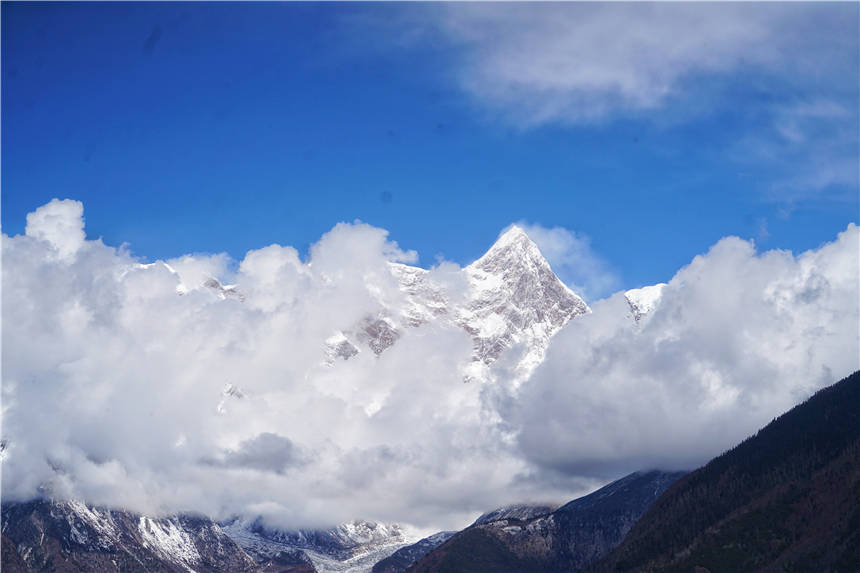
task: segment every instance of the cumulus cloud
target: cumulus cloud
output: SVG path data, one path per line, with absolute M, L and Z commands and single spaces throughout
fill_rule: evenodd
M 463 383 L 459 367 L 471 357 L 472 343 L 465 331 L 437 322 L 408 330 L 382 355 L 364 352 L 331 366 L 322 341 L 385 306 L 402 304 L 404 294 L 388 269 L 389 261 L 414 261 L 417 254 L 401 249 L 383 230 L 359 223 L 337 225 L 317 242 L 304 262 L 292 247 L 273 245 L 249 252 L 238 263 L 223 255 L 195 255 L 144 265 L 127 251 L 83 238 L 81 203 L 54 201 L 33 213 L 24 236 L 3 237 L 3 438 L 9 442 L 2 475 L 5 500 L 50 494 L 152 512 L 196 510 L 216 517 L 264 515 L 274 526 L 323 526 L 359 517 L 441 528 L 460 527 L 482 510 L 517 500 L 570 499 L 622 471 L 650 465 L 681 466 L 705 460 L 819 388 L 857 368 L 858 229 L 852 224 L 836 241 L 799 256 L 779 251 L 757 253 L 751 243 L 729 237 L 692 261 L 669 282 L 658 308 L 636 325 L 621 294 L 592 304 L 593 314 L 573 320 L 552 342 L 545 365 L 516 391 L 506 384 Z M 573 236 L 550 228 L 541 242 L 563 261 Z M 201 285 L 210 278 L 238 285 L 244 300 Z M 430 274 L 455 286 L 460 275 L 452 263 L 442 263 Z
M 593 313 L 570 324 L 553 342 L 545 362 L 523 389 L 523 394 L 510 404 L 512 425 L 521 429 L 518 439 L 522 454 L 548 470 L 589 475 L 608 475 L 645 466 L 691 468 L 736 443 L 819 388 L 860 368 L 858 289 L 860 270 L 858 228 L 852 224 L 832 243 L 797 256 L 783 250 L 757 253 L 753 243 L 733 237 L 725 238 L 678 272 L 663 290 L 657 307 L 638 324 L 630 320 L 630 308 L 621 292 L 592 305 Z
M 236 266 L 224 255 L 190 255 L 145 265 L 128 253 L 92 240 L 79 243 L 72 259 L 57 258 L 58 245 L 68 244 L 68 229 L 83 229 L 79 202 L 54 202 L 36 211 L 36 232 L 3 239 L 3 433 L 10 447 L 3 474 L 5 498 L 24 498 L 37 494 L 76 497 L 148 511 L 193 509 L 217 516 L 258 511 L 283 524 L 327 525 L 361 516 L 379 519 L 403 518 L 408 497 L 421 512 L 406 512 L 405 520 L 451 519 L 450 508 L 464 520 L 493 502 L 490 492 L 471 500 L 462 483 L 501 482 L 494 474 L 499 462 L 491 428 L 463 437 L 460 429 L 482 427 L 481 386 L 463 384 L 457 365 L 469 361 L 472 342 L 463 330 L 427 325 L 377 357 L 370 351 L 328 367 L 323 341 L 385 307 L 402 304 L 403 293 L 388 268 L 389 261 L 415 261 L 416 253 L 402 250 L 382 230 L 359 223 L 337 225 L 311 248 L 310 260 L 302 262 L 294 248 L 274 245 L 250 252 Z M 221 297 L 203 284 L 211 278 L 237 285 L 246 298 Z M 77 217 L 46 217 L 56 205 L 77 206 Z M 455 272 L 447 262 L 432 272 L 442 280 Z M 523 463 L 513 458 L 501 464 L 519 468 Z
M 28 214 L 26 218 L 25 232 L 27 236 L 47 242 L 60 258 L 67 259 L 74 255 L 83 244 L 85 238 L 83 216 L 83 206 L 81 202 L 67 199 L 63 200 L 54 199 L 49 203 Z

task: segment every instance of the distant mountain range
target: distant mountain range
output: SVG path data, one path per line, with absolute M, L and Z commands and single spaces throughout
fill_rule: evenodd
M 412 541 L 396 526 L 356 521 L 325 530 L 275 530 L 265 527 L 260 520 L 231 520 L 221 525 L 201 516 L 177 515 L 155 518 L 131 512 L 94 507 L 75 501 L 35 500 L 23 503 L 3 503 L 2 508 L 2 565 L 4 571 L 20 572 L 43 571 L 81 572 L 236 573 L 317 573 L 369 571 L 374 564 Z
M 480 516 L 472 526 L 460 532 L 442 532 L 409 545 L 399 527 L 358 521 L 327 530 L 269 530 L 259 521 L 232 520 L 220 525 L 206 518 L 181 515 L 153 518 L 129 512 L 96 508 L 77 502 L 38 501 L 3 504 L 3 570 L 12 572 L 57 571 L 67 572 L 250 573 L 317 573 L 346 572 L 401 573 L 405 571 L 434 571 L 463 566 L 470 571 L 566 571 L 605 553 L 618 542 L 639 516 L 669 484 L 683 473 L 652 472 L 635 473 L 557 509 L 551 506 L 517 505 L 497 509 Z
M 557 509 L 522 506 L 516 511 L 498 510 L 481 517 L 470 527 L 456 534 L 405 570 L 414 573 L 454 572 L 535 573 L 552 573 L 576 570 L 605 554 L 622 540 L 629 529 L 670 484 L 685 473 L 650 471 L 634 473 Z
M 176 573 L 193 571 L 197 573 L 256 572 L 259 566 L 216 524 L 203 517 L 177 516 L 155 519 L 129 512 L 92 507 L 73 501 L 37 500 L 25 503 L 4 503 L 2 507 L 2 570 L 7 573 L 39 571 L 50 572 L 133 572 Z M 293 571 L 304 573 L 313 569 L 299 569 Z

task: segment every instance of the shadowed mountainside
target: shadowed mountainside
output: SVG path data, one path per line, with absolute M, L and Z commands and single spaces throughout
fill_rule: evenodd
M 303 555 L 284 552 L 258 564 L 236 544 L 218 525 L 207 518 L 184 515 L 153 518 L 125 511 L 91 507 L 79 502 L 54 502 L 43 499 L 20 503 L 4 503 L 2 507 L 2 568 L 5 573 L 49 572 L 82 573 L 122 572 L 127 573 L 280 573 L 313 573 L 314 568 Z
M 744 571 L 804 571 L 857 573 L 860 569 L 860 371 L 825 389 L 783 415 L 745 441 L 674 484 L 638 522 L 620 546 L 587 570 L 596 573 L 623 571 L 681 572 L 706 571 L 713 573 Z
M 604 555 L 619 542 L 638 519 L 669 485 L 685 473 L 650 471 L 631 474 L 592 493 L 545 514 L 524 518 L 510 517 L 487 522 L 481 519 L 468 528 L 460 532 L 418 561 L 406 571 L 412 573 L 553 573 L 575 570 Z

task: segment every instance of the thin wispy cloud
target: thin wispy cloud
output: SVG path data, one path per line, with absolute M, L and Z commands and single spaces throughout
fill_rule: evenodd
M 546 126 L 603 127 L 619 121 L 646 121 L 661 129 L 679 128 L 717 117 L 731 116 L 735 142 L 696 141 L 698 147 L 716 146 L 714 151 L 743 170 L 754 170 L 763 199 L 782 204 L 817 198 L 855 200 L 858 188 L 858 101 L 860 80 L 856 5 L 817 5 L 805 3 L 657 3 L 451 4 L 426 10 L 420 20 L 409 13 L 394 34 L 407 43 L 445 44 L 453 81 L 487 120 L 530 130 Z
M 791 102 L 773 106 L 766 111 L 768 119 L 760 131 L 751 133 L 735 147 L 732 153 L 737 161 L 747 164 L 758 162 L 768 165 L 772 173 L 772 181 L 767 191 L 767 199 L 787 205 L 822 196 L 845 203 L 856 202 L 860 179 L 857 167 L 860 154 L 860 119 L 857 102 L 821 98 Z
M 851 5 L 841 10 L 825 10 L 806 5 L 772 5 L 675 3 L 606 4 L 571 4 L 451 5 L 434 12 L 440 32 L 463 51 L 456 65 L 461 86 L 477 99 L 494 108 L 511 121 L 528 126 L 554 122 L 578 124 L 682 103 L 692 81 L 705 76 L 752 72 L 795 77 L 809 75 L 809 81 L 828 83 L 838 74 L 849 71 L 856 57 L 846 51 L 857 28 L 844 20 L 857 12 Z M 798 42 L 798 34 L 806 34 L 806 41 Z

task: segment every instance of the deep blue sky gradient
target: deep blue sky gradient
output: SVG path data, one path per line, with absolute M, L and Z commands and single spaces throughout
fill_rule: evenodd
M 788 204 L 769 192 L 780 175 L 773 164 L 732 160 L 732 145 L 760 128 L 754 110 L 774 97 L 775 89 L 739 76 L 703 82 L 697 87 L 719 101 L 710 112 L 677 123 L 652 117 L 621 118 L 585 126 L 547 125 L 525 129 L 494 120 L 475 107 L 452 80 L 453 48 L 435 41 L 404 48 L 364 33 L 352 23 L 369 14 L 380 19 L 408 7 L 384 4 L 4 3 L 2 7 L 2 223 L 5 234 L 23 233 L 26 214 L 55 197 L 82 200 L 89 234 L 115 246 L 127 241 L 133 253 L 151 260 L 195 252 L 227 252 L 239 259 L 248 250 L 274 243 L 293 245 L 303 251 L 336 223 L 358 219 L 385 228 L 402 247 L 419 251 L 422 265 L 434 264 L 436 254 L 468 264 L 489 247 L 502 227 L 519 220 L 566 228 L 590 236 L 594 250 L 618 271 L 625 289 L 662 281 L 725 235 L 755 238 L 762 248 L 808 249 L 830 240 L 851 221 L 858 221 L 856 189 L 827 190 Z M 846 78 L 846 91 L 856 92 L 857 78 Z

